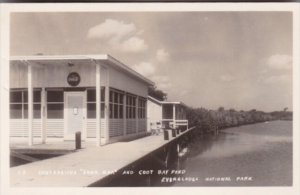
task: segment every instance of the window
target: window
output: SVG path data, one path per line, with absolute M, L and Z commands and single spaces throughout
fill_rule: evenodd
M 62 91 L 57 91 L 59 90 L 54 91 L 50 90 L 52 91 L 47 91 L 47 118 L 52 119 L 62 119 L 64 116 L 64 92 Z
M 114 90 L 110 90 L 110 94 L 109 103 L 110 114 L 109 116 L 110 118 L 119 119 L 123 118 L 123 102 L 124 94 L 121 92 Z
M 96 89 L 94 88 L 90 88 L 92 89 L 87 89 L 87 118 L 91 119 L 92 118 L 96 118 Z M 101 118 L 104 118 L 105 116 L 105 87 L 101 87 Z
M 127 118 L 131 119 L 136 118 L 136 98 L 138 97 L 131 95 L 127 94 L 126 99 L 126 114 Z
M 172 119 L 173 117 L 173 105 L 171 104 L 163 104 L 162 111 L 163 119 Z
M 138 100 L 138 118 L 144 119 L 145 117 L 146 119 L 146 99 L 140 97 Z
M 24 119 L 28 118 L 28 94 L 27 90 L 12 90 L 10 93 L 10 118 L 13 119 Z M 36 118 L 41 118 L 41 90 L 35 89 L 34 88 L 33 95 L 33 117 Z

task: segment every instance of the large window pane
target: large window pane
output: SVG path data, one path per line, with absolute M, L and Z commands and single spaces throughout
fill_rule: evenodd
M 20 91 L 11 91 L 10 94 L 10 102 L 13 103 L 21 103 L 22 101 L 22 92 Z
M 96 102 L 96 89 L 88 89 L 87 92 L 87 101 L 90 102 Z M 101 87 L 101 101 L 104 102 L 105 100 L 105 87 Z
M 119 94 L 118 93 L 114 93 L 114 103 L 118 103 L 119 101 L 118 102 Z
M 132 118 L 136 118 L 136 108 L 134 106 L 132 109 Z
M 113 92 L 111 90 L 109 93 L 109 102 L 113 102 Z
M 48 108 L 47 111 L 47 115 L 49 119 L 62 119 L 63 117 L 63 111 L 64 105 L 62 104 L 48 104 L 47 107 Z
M 96 118 L 96 103 L 88 103 L 87 106 L 87 118 Z M 101 118 L 104 118 L 105 114 L 105 104 L 103 103 L 101 103 Z
M 96 118 L 96 103 L 88 103 L 87 106 L 87 118 Z
M 112 118 L 113 116 L 113 105 L 111 103 L 109 106 L 109 118 Z
M 33 101 L 36 102 L 41 102 L 41 91 L 34 91 L 33 94 Z
M 23 102 L 27 103 L 28 101 L 28 92 L 27 91 L 23 91 Z
M 96 94 L 95 89 L 90 89 L 88 90 L 87 91 L 87 101 L 90 102 L 96 102 Z
M 23 107 L 23 115 L 26 120 L 28 117 L 28 104 L 24 104 Z
M 47 102 L 64 102 L 63 91 L 47 91 Z
M 33 107 L 33 117 L 37 119 L 41 118 L 41 104 L 34 104 Z
M 163 107 L 162 112 L 163 110 L 163 119 L 172 119 L 173 117 L 173 105 L 169 104 L 164 104 Z
M 120 93 L 119 98 L 120 98 L 119 103 L 122 104 L 123 104 L 123 96 L 125 95 L 121 94 Z
M 105 104 L 103 103 L 101 103 L 101 118 L 104 118 L 105 116 Z
M 18 119 L 22 118 L 22 104 L 11 104 L 10 107 L 10 118 L 13 119 Z
M 114 111 L 113 118 L 119 118 L 118 115 L 118 106 L 116 105 L 114 105 Z
M 101 87 L 101 101 L 104 102 L 105 100 L 105 87 Z
M 119 118 L 123 118 L 123 105 L 119 105 Z

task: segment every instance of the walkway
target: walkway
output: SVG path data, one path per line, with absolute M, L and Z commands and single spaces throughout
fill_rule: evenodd
M 149 136 L 129 142 L 119 142 L 101 147 L 89 147 L 61 156 L 49 159 L 39 161 L 11 168 L 10 171 L 10 176 L 11 186 L 16 187 L 83 187 L 88 186 L 96 182 L 101 180 L 110 174 L 113 174 L 140 159 L 148 155 L 154 151 L 166 145 L 175 139 L 191 131 L 194 128 L 191 128 L 169 140 L 165 141 L 162 134 Z

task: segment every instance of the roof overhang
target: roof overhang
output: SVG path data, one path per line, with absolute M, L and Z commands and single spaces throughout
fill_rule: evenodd
M 145 83 L 150 86 L 154 86 L 156 84 L 150 80 L 132 69 L 126 65 L 107 54 L 102 54 L 104 55 L 45 55 L 23 56 L 12 56 L 10 59 L 11 62 L 24 62 L 25 64 L 29 63 L 33 62 L 32 63 L 41 65 L 50 64 L 54 62 L 59 62 L 63 61 L 66 63 L 60 63 L 62 64 L 66 64 L 70 62 L 81 61 L 90 61 L 101 65 L 114 67 L 114 68 L 119 70 L 127 74 L 132 76 L 140 81 L 144 82 Z
M 186 105 L 182 102 L 170 101 L 162 101 L 158 100 L 155 98 L 151 96 L 148 96 L 148 99 L 156 103 L 162 105 L 170 104 L 174 105 L 172 104 L 178 105 L 182 105 L 186 107 L 188 106 Z
M 156 99 L 157 98 L 151 97 L 153 96 L 148 96 L 148 99 L 153 102 L 157 104 L 162 105 L 161 101 Z

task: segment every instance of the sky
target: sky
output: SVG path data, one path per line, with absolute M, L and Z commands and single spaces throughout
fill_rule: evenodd
M 255 109 L 265 111 L 283 110 L 286 106 L 292 111 L 292 42 L 292 12 L 198 12 L 132 12 L 40 13 L 15 13 L 11 14 L 10 37 L 10 52 L 11 56 L 20 55 L 33 55 L 39 53 L 47 55 L 98 54 L 108 54 L 122 62 L 156 83 L 157 88 L 167 93 L 169 101 L 181 101 L 192 107 L 203 107 L 209 109 L 217 109 L 222 106 L 226 109 L 245 110 Z

